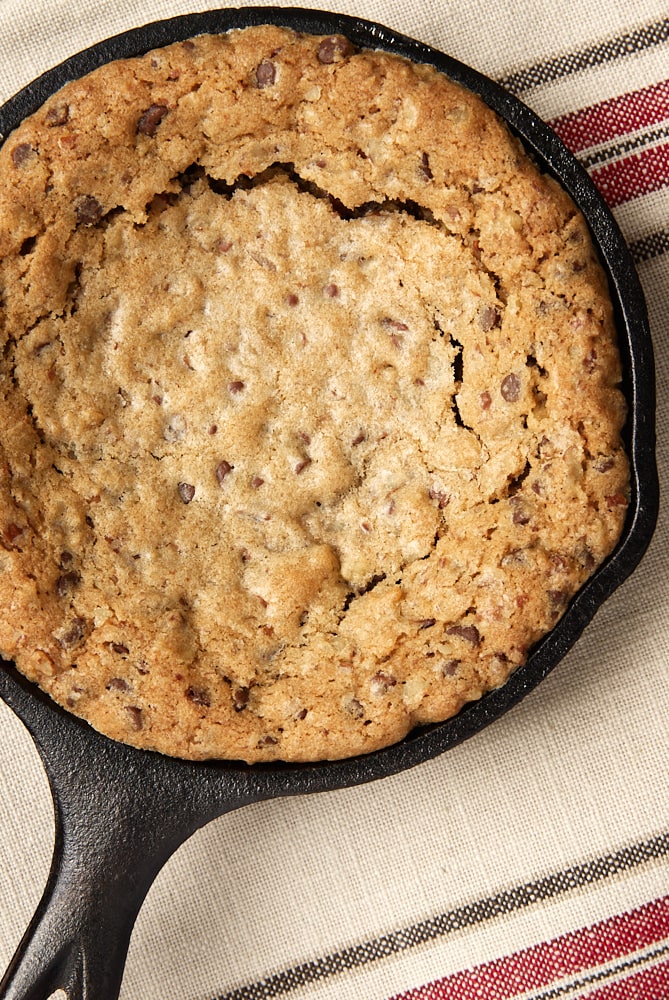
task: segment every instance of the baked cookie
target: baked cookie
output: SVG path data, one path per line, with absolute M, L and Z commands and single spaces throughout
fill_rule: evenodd
M 6 140 L 0 152 L 0 302 L 2 349 L 0 408 L 0 651 L 59 703 L 114 739 L 181 757 L 305 761 L 362 754 L 399 740 L 414 726 L 443 720 L 507 679 L 617 543 L 628 503 L 628 466 L 619 435 L 626 416 L 612 307 L 586 224 L 568 196 L 535 166 L 501 121 L 474 95 L 434 70 L 379 51 L 356 51 L 344 37 L 314 37 L 268 25 L 193 39 L 103 67 L 65 86 Z

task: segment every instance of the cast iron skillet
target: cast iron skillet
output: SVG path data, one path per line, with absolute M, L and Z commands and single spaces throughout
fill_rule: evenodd
M 0 668 L 0 694 L 28 727 L 44 763 L 54 799 L 56 837 L 54 857 L 44 896 L 0 986 L 0 1000 L 42 1000 L 61 987 L 71 1000 L 114 1000 L 118 997 L 131 931 L 145 895 L 163 864 L 185 839 L 210 820 L 248 803 L 285 795 L 329 790 L 374 780 L 428 760 L 468 738 L 499 717 L 539 683 L 571 647 L 603 601 L 634 570 L 651 538 L 657 514 L 658 492 L 654 450 L 654 374 L 652 350 L 643 296 L 632 261 L 612 216 L 584 171 L 552 132 L 530 110 L 490 80 L 437 51 L 379 25 L 350 17 L 303 9 L 262 7 L 208 11 L 153 23 L 97 44 L 44 74 L 0 109 L 2 139 L 69 79 L 78 77 L 110 60 L 130 56 L 201 33 L 272 22 L 313 34 L 345 33 L 358 47 L 385 49 L 434 66 L 478 94 L 503 117 L 544 169 L 553 174 L 571 194 L 587 218 L 609 280 L 616 312 L 630 413 L 626 431 L 632 466 L 632 495 L 624 534 L 615 552 L 575 598 L 562 619 L 506 684 L 444 723 L 416 731 L 399 744 L 364 757 L 311 765 L 245 765 L 234 762 L 184 762 L 115 743 L 63 711 L 19 675 L 10 663 Z

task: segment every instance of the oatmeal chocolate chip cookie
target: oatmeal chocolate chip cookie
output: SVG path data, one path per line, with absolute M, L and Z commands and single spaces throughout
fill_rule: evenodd
M 611 305 L 584 220 L 556 183 L 540 173 L 496 116 L 474 96 L 432 69 L 377 51 L 357 51 L 342 37 L 315 38 L 268 26 L 195 39 L 106 66 L 66 86 L 7 138 L 0 152 L 0 300 L 2 340 L 0 411 L 0 651 L 58 702 L 113 738 L 186 758 L 317 760 L 364 753 L 398 740 L 416 725 L 442 720 L 507 679 L 617 542 L 627 506 L 628 470 L 619 435 L 625 414 Z

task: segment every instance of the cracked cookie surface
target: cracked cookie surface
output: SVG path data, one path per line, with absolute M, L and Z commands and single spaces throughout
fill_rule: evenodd
M 358 52 L 342 37 L 315 38 L 268 26 L 192 40 L 105 67 L 62 88 L 0 148 L 0 315 L 2 322 L 0 516 L 0 651 L 64 706 L 115 739 L 189 758 L 319 760 L 367 752 L 400 739 L 415 725 L 442 720 L 507 679 L 617 542 L 627 506 L 628 470 L 620 438 L 625 412 L 610 301 L 585 223 L 567 196 L 535 167 L 498 119 L 478 99 L 433 70 L 380 52 Z

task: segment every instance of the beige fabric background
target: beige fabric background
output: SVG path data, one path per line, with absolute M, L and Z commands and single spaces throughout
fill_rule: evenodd
M 656 835 L 669 826 L 669 604 L 667 512 L 663 506 L 655 539 L 640 569 L 606 604 L 575 649 L 542 685 L 500 722 L 446 756 L 374 785 L 312 797 L 258 804 L 214 822 L 185 844 L 160 875 L 145 904 L 133 935 L 122 993 L 123 1000 L 203 1000 L 286 967 Z M 338 0 L 337 10 L 379 20 L 444 50 L 496 78 L 565 50 L 574 50 L 667 15 L 667 0 L 563 0 L 558 9 L 550 0 Z M 655 862 L 597 886 L 524 911 L 295 994 L 300 997 L 378 998 L 630 908 L 669 892 L 667 863 Z M 49 794 L 39 760 L 23 727 L 0 701 L 0 969 L 6 966 L 40 895 L 48 870 L 53 832 Z M 64 57 L 111 34 L 160 17 L 220 6 L 201 0 L 0 0 L 0 101 Z M 546 118 L 668 77 L 669 45 L 522 95 Z M 648 300 L 658 365 L 660 473 L 665 490 L 669 465 L 669 261 L 666 254 L 639 267 Z M 629 241 L 669 223 L 668 188 L 621 208 L 617 216 Z

